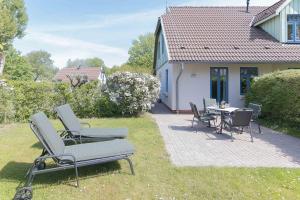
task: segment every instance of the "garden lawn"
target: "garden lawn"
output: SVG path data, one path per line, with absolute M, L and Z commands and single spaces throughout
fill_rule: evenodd
M 158 129 L 153 119 L 148 115 L 138 118 L 100 119 L 85 120 L 94 126 L 109 127 L 129 127 L 129 139 L 135 146 L 136 154 L 132 157 L 136 174 L 135 176 L 131 175 L 127 161 L 121 161 L 108 164 L 79 168 L 80 180 L 80 188 L 75 188 L 74 170 L 69 170 L 42 175 L 38 175 L 35 179 L 33 185 L 34 199 L 111 199 L 115 200 L 122 199 L 240 199 L 300 199 L 300 169 L 258 168 L 226 168 L 204 167 L 194 168 L 190 167 L 180 168 L 173 166 L 170 162 Z M 27 124 L 13 124 L 0 128 L 0 200 L 10 199 L 14 196 L 16 187 L 24 180 L 24 175 L 34 159 L 40 154 L 41 148 Z M 61 126 L 58 121 L 54 121 L 55 126 L 60 130 Z

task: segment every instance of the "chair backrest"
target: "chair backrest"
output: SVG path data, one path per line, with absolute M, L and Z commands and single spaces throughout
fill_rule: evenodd
M 69 104 L 66 104 L 55 108 L 55 112 L 56 112 L 59 118 L 63 124 L 66 130 L 79 131 L 80 131 L 81 127 L 80 122 L 74 113 L 72 109 Z
M 259 104 L 249 103 L 248 108 L 252 109 L 253 110 L 253 114 L 252 118 L 257 119 L 261 114 L 262 105 Z
M 235 126 L 249 126 L 249 125 L 251 121 L 253 111 L 249 109 L 239 109 L 235 111 L 231 114 L 232 121 L 232 125 Z
M 30 119 L 31 126 L 33 126 L 32 129 L 40 141 L 44 146 L 50 155 L 51 154 L 59 155 L 64 153 L 65 146 L 63 141 L 57 133 L 53 126 L 47 117 L 43 112 L 39 112 L 39 113 L 33 115 Z
M 194 103 L 190 102 L 190 106 L 192 111 L 194 115 L 194 117 L 199 118 L 200 118 L 200 115 L 196 105 Z
M 217 104 L 217 103 L 216 99 L 208 98 L 203 98 L 203 102 L 204 112 L 207 112 L 207 107 L 212 106 L 216 106 Z

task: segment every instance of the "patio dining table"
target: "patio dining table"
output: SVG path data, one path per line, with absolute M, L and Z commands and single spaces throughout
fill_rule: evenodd
M 225 118 L 226 114 L 234 112 L 234 111 L 239 109 L 240 108 L 233 107 L 229 107 L 221 108 L 217 106 L 211 106 L 207 107 L 208 110 L 217 111 L 215 112 L 220 112 L 221 114 L 221 121 L 219 127 L 220 125 L 220 131 L 217 133 L 222 134 L 224 123 Z

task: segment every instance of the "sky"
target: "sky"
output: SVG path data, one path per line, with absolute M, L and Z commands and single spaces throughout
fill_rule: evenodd
M 127 61 L 128 57 L 128 52 L 133 40 L 137 38 L 140 34 L 153 33 L 155 30 L 158 17 L 165 12 L 166 4 L 169 6 L 246 6 L 246 0 L 166 0 L 148 0 L 25 0 L 25 2 L 29 19 L 25 37 L 21 39 L 15 39 L 14 46 L 24 54 L 36 50 L 44 50 L 51 53 L 55 66 L 60 68 L 64 68 L 68 59 L 97 57 L 102 58 L 107 66 L 119 65 Z M 279 0 L 250 0 L 250 5 L 270 6 Z

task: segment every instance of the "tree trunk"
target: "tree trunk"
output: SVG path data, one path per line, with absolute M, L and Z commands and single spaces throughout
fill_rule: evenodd
M 5 62 L 5 57 L 3 53 L 0 53 L 0 76 L 4 74 L 3 73 Z

